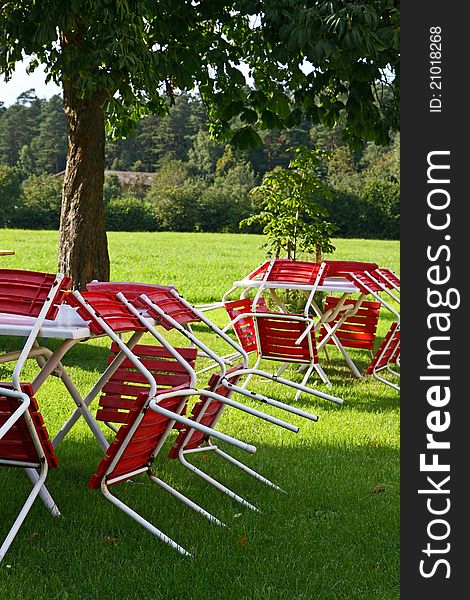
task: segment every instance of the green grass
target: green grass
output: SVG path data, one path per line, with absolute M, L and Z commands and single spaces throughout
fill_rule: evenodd
M 115 599 L 176 600 L 253 600 L 393 600 L 399 598 L 399 397 L 393 390 L 374 381 L 354 379 L 336 352 L 330 351 L 331 364 L 324 365 L 333 382 L 331 393 L 344 397 L 343 407 L 302 395 L 295 406 L 318 413 L 320 420 L 314 424 L 270 408 L 270 413 L 301 427 L 297 435 L 233 411 L 225 411 L 219 429 L 258 446 L 254 456 L 230 449 L 233 454 L 286 489 L 287 495 L 274 491 L 211 454 L 194 456 L 193 461 L 261 509 L 259 514 L 243 508 L 161 453 L 156 463 L 161 477 L 224 521 L 229 528 L 215 527 L 142 477 L 115 490 L 118 495 L 195 555 L 192 559 L 182 558 L 85 485 L 103 454 L 83 422 L 79 422 L 57 450 L 60 468 L 50 473 L 47 483 L 64 516 L 54 520 L 37 501 L 0 568 L 0 596 L 2 600 L 44 599 L 111 600 Z M 203 302 L 219 299 L 233 281 L 254 267 L 265 257 L 260 236 L 159 233 L 110 233 L 109 237 L 113 279 L 173 283 L 190 301 Z M 52 232 L 1 231 L 0 247 L 14 249 L 18 254 L 1 258 L 1 267 L 55 270 L 57 234 Z M 107 342 L 102 339 L 73 347 L 63 362 L 82 394 L 89 389 L 105 365 Z M 399 271 L 399 246 L 396 241 L 336 240 L 335 259 L 373 260 Z M 28 479 L 19 471 L 3 469 L 0 473 L 1 537 L 5 535 L 29 489 Z M 53 435 L 74 407 L 60 381 L 52 377 L 37 395 L 49 429 Z M 290 403 L 294 394 L 287 388 L 254 379 L 249 387 Z M 367 365 L 367 357 L 361 352 L 351 353 L 361 369 Z M 11 365 L 0 365 L 0 379 L 11 377 Z M 378 335 L 382 338 L 391 320 L 384 315 Z M 16 340 L 2 339 L 0 352 L 11 348 Z M 23 379 L 29 379 L 36 370 L 28 363 Z M 198 325 L 197 332 L 206 341 L 213 339 Z M 213 317 L 222 324 L 225 316 L 217 311 Z M 292 368 L 287 376 L 301 379 Z

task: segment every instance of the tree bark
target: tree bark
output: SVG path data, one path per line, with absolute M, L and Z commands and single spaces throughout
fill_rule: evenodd
M 64 108 L 67 121 L 68 143 L 67 160 L 62 199 L 60 226 L 59 257 L 59 271 L 72 277 L 73 285 L 76 289 L 84 289 L 86 283 L 94 279 L 109 281 L 110 268 L 105 225 L 103 197 L 104 171 L 104 151 L 105 139 L 104 116 L 102 105 L 104 98 L 96 94 L 93 98 L 79 99 L 72 81 L 63 81 L 64 98 Z

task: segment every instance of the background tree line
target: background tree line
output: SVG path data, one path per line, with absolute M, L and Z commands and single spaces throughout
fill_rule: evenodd
M 286 150 L 302 146 L 324 150 L 331 156 L 321 177 L 333 193 L 327 207 L 336 237 L 397 238 L 399 234 L 399 134 L 395 135 L 388 146 L 376 146 L 373 142 L 366 143 L 354 153 L 342 142 L 340 126 L 330 129 L 304 121 L 298 126 L 283 131 L 269 130 L 262 132 L 263 145 L 245 150 L 236 150 L 210 139 L 204 106 L 197 97 L 182 93 L 165 117 L 147 116 L 137 124 L 135 135 L 107 143 L 105 164 L 108 170 L 154 173 L 151 186 L 123 186 L 115 175 L 106 176 L 104 194 L 107 230 L 166 230 L 177 231 L 240 232 L 239 222 L 260 211 L 260 207 L 249 191 L 261 182 L 263 175 L 278 167 L 286 167 L 291 157 Z M 0 104 L 0 227 L 56 229 L 59 225 L 62 177 L 55 175 L 65 168 L 67 139 L 62 97 L 54 96 L 49 100 L 38 99 L 33 89 L 18 96 L 16 103 L 6 108 Z M 259 232 L 254 223 L 243 231 Z

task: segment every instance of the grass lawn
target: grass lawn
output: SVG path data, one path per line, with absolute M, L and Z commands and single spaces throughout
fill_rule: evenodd
M 215 456 L 201 453 L 190 459 L 262 510 L 255 514 L 219 492 L 161 452 L 156 463 L 158 475 L 226 523 L 229 528 L 217 528 L 142 477 L 116 488 L 116 494 L 195 555 L 192 559 L 182 557 L 155 538 L 86 485 L 103 453 L 83 422 L 79 422 L 57 450 L 60 468 L 49 473 L 48 486 L 64 516 L 56 520 L 37 501 L 0 567 L 0 600 L 112 600 L 116 599 L 169 600 L 284 600 L 394 600 L 399 598 L 399 397 L 394 390 L 371 380 L 355 380 L 335 351 L 330 351 L 330 364 L 320 357 L 333 383 L 331 393 L 345 398 L 343 407 L 302 395 L 295 405 L 320 415 L 317 424 L 271 408 L 270 413 L 301 427 L 297 435 L 228 409 L 220 422 L 220 430 L 257 446 L 254 456 L 229 448 L 229 452 L 285 488 L 287 495 L 269 488 Z M 236 278 L 240 278 L 264 259 L 261 236 L 208 234 L 144 233 L 109 233 L 112 280 L 173 283 L 188 300 L 196 303 L 218 300 Z M 1 267 L 56 271 L 57 232 L 1 230 L 0 247 L 15 250 L 17 255 L 0 258 Z M 80 391 L 85 394 L 105 367 L 107 341 L 100 339 L 75 346 L 62 361 Z M 335 240 L 334 259 L 374 260 L 399 272 L 399 243 L 393 241 Z M 29 481 L 19 470 L 0 470 L 0 540 L 5 535 L 29 489 Z M 51 378 L 37 394 L 49 430 L 53 436 L 72 409 L 72 402 L 59 379 Z M 254 379 L 249 387 L 285 402 L 293 402 L 293 390 Z M 369 359 L 363 352 L 351 353 L 359 367 L 364 369 Z M 14 348 L 15 339 L 0 339 L 0 353 Z M 392 318 L 384 314 L 380 324 L 379 339 L 384 335 Z M 11 378 L 11 365 L 0 365 L 0 380 Z M 28 381 L 36 371 L 32 361 L 26 367 L 23 379 Z M 220 325 L 226 322 L 221 311 L 211 314 Z M 212 340 L 199 325 L 196 332 L 206 341 Z M 292 368 L 287 376 L 301 379 Z

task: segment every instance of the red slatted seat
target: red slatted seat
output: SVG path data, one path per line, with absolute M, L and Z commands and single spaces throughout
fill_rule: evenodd
M 181 324 L 185 324 L 197 321 L 194 314 L 178 301 L 177 297 L 171 294 L 175 286 L 166 286 L 151 284 L 128 282 L 92 282 L 86 285 L 87 291 L 94 292 L 102 292 L 114 295 L 121 291 L 129 301 L 137 300 L 143 293 L 148 296 Z M 167 329 L 171 329 L 168 323 L 157 314 L 151 314 L 158 324 Z
M 19 467 L 24 463 L 34 463 L 39 466 L 41 461 L 26 420 L 23 414 L 0 440 L 0 467 L 3 461 L 10 461 L 17 462 Z M 30 383 L 21 383 L 21 391 L 30 397 L 30 403 L 28 410 L 32 423 L 41 443 L 49 468 L 55 468 L 59 465 L 41 414 Z M 10 397 L 0 393 L 0 428 L 19 407 L 18 399 Z M 6 383 L 0 383 L 0 388 L 13 389 L 11 382 Z
M 264 299 L 260 297 L 257 304 L 256 312 L 252 313 L 253 301 L 247 298 L 224 303 L 239 343 L 247 353 L 257 352 L 257 361 L 253 368 L 256 369 L 263 358 L 281 362 L 285 364 L 292 363 L 309 364 L 301 385 L 303 389 L 314 368 L 325 383 L 329 383 L 328 378 L 319 364 L 315 333 L 311 320 L 301 315 L 289 315 L 267 311 Z M 302 391 L 307 391 L 299 389 L 295 397 L 296 400 Z M 290 385 L 289 379 L 281 382 Z M 245 380 L 245 385 L 249 381 L 250 376 Z M 305 334 L 307 327 L 310 327 L 309 332 Z
M 50 296 L 51 289 L 57 279 L 57 275 L 39 272 L 8 269 L 0 269 L 0 312 L 34 317 L 38 316 L 45 302 Z M 63 277 L 52 298 L 52 303 L 45 317 L 47 319 L 54 319 L 63 300 L 64 292 L 70 288 L 72 282 L 69 277 Z
M 343 346 L 373 351 L 375 342 L 380 310 L 380 303 L 375 301 L 363 301 L 356 313 L 350 316 L 335 330 L 335 334 Z M 340 298 L 332 297 L 325 298 L 324 313 L 335 308 L 341 300 Z M 327 329 L 323 326 L 320 331 L 319 342 L 320 344 L 327 334 Z M 339 312 L 335 319 L 328 322 L 329 326 L 332 327 L 343 317 Z M 345 306 L 354 307 L 355 302 L 346 302 Z M 334 340 L 330 337 L 326 343 L 329 344 L 334 344 Z
M 360 273 L 368 271 L 369 272 L 378 268 L 378 265 L 375 263 L 355 261 L 337 261 L 325 260 L 326 267 L 325 276 L 328 277 L 345 277 L 351 273 Z
M 113 293 L 93 292 L 83 292 L 81 295 L 85 301 L 91 305 L 97 316 L 102 318 L 111 328 L 116 333 L 131 331 L 145 331 L 146 327 L 131 313 L 127 309 L 122 303 L 118 301 Z M 101 335 L 105 332 L 103 328 L 92 312 L 89 312 L 77 299 L 75 295 L 68 292 L 65 296 L 65 301 L 70 305 L 77 308 L 77 314 L 81 316 L 88 324 L 91 331 L 97 335 Z
M 129 359 L 125 359 L 103 388 L 99 403 L 99 407 L 95 419 L 112 423 L 126 423 L 127 414 L 143 391 L 148 391 L 149 386 L 148 381 Z M 132 348 L 132 352 L 153 375 L 160 393 L 166 388 L 188 387 L 190 383 L 190 376 L 187 370 L 164 347 L 139 344 Z M 175 350 L 194 368 L 197 355 L 197 348 L 176 348 Z M 120 350 L 116 343 L 112 343 L 108 360 L 108 365 L 113 362 Z
M 387 268 L 379 268 L 371 272 L 371 275 L 376 278 L 388 288 L 393 289 L 400 290 L 400 279 L 394 272 Z
M 318 362 L 318 356 L 315 337 L 312 329 L 308 335 L 304 338 L 300 344 L 295 343 L 305 330 L 305 322 L 301 321 L 282 319 L 272 312 L 272 316 L 264 316 L 256 317 L 258 328 L 258 349 L 263 358 L 285 362 L 299 362 L 309 364 L 313 361 L 316 365 Z M 290 315 L 300 317 L 302 315 Z
M 93 281 L 86 284 L 86 290 L 92 292 L 101 292 L 115 295 L 119 292 L 123 292 L 130 299 L 134 299 L 143 294 L 151 293 L 153 291 L 173 289 L 173 286 L 164 286 L 157 284 L 151 284 L 135 282 L 107 282 Z
M 380 381 L 398 390 L 400 389 L 398 385 L 386 379 L 379 374 L 385 370 L 399 377 L 398 371 L 391 369 L 390 365 L 398 363 L 400 354 L 400 326 L 399 322 L 393 322 L 388 332 L 382 341 L 373 358 L 371 363 L 364 372 L 367 374 L 372 375 Z
M 235 333 L 240 344 L 247 354 L 257 351 L 257 346 L 256 335 L 252 316 L 247 316 L 235 322 L 233 326 Z M 239 315 L 252 312 L 252 308 L 253 300 L 247 298 L 243 298 L 239 300 L 225 302 L 224 306 L 228 314 L 230 321 L 234 321 Z M 263 297 L 260 297 L 257 304 L 256 312 L 268 312 L 267 306 Z
M 146 294 L 148 298 L 181 325 L 199 322 L 200 320 L 196 313 L 190 308 L 186 306 L 178 299 L 177 295 L 172 294 L 171 289 L 159 289 Z M 150 316 L 155 319 L 158 324 L 169 330 L 174 327 L 158 313 L 149 308 L 148 304 L 140 303 L 143 308 L 147 309 Z
M 266 278 L 266 281 L 271 282 L 279 282 L 313 285 L 317 279 L 321 265 L 321 263 L 306 262 L 283 259 L 277 259 L 274 262 Z
M 96 472 L 88 483 L 89 487 L 96 489 L 100 487 L 104 476 L 128 435 L 132 426 L 136 423 L 137 417 L 142 417 L 138 426 L 113 469 L 107 475 L 110 480 L 141 469 L 146 471 L 153 460 L 153 455 L 160 442 L 165 439 L 172 420 L 149 409 L 144 414 L 142 410 L 148 398 L 148 394 L 144 392 L 137 397 L 127 414 L 124 423 L 120 428 L 115 439 L 109 447 L 105 456 L 100 463 Z M 163 407 L 179 414 L 185 402 L 182 398 L 178 396 L 161 401 Z M 120 481 L 128 480 L 133 475 L 129 475 Z

